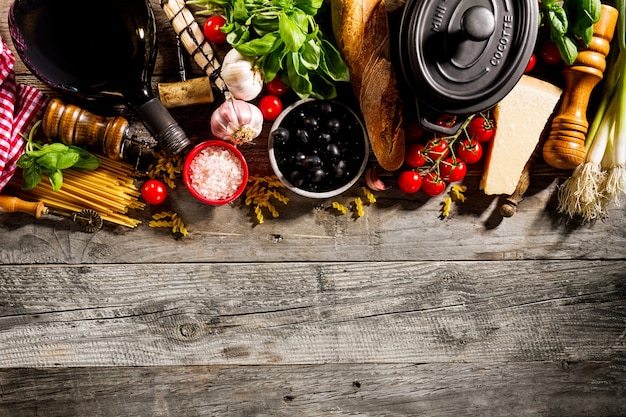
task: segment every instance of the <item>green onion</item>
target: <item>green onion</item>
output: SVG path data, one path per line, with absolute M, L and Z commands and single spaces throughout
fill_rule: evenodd
M 572 218 L 579 218 L 584 222 L 606 218 L 609 206 L 613 204 L 619 205 L 621 196 L 626 192 L 626 91 L 623 74 L 626 70 L 626 0 L 615 0 L 614 5 L 618 11 L 617 36 L 610 52 L 601 100 L 589 129 L 585 145 L 587 150 L 585 162 L 576 168 L 570 177 L 559 187 L 558 197 L 559 201 L 558 211 Z

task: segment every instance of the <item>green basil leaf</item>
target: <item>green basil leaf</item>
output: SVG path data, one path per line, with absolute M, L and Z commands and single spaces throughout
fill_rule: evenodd
M 312 92 L 312 85 L 308 77 L 308 72 L 300 66 L 299 58 L 297 53 L 293 52 L 286 55 L 286 59 L 285 61 L 289 84 L 295 93 L 301 98 L 306 98 L 310 96 Z
M 54 142 L 56 143 L 47 144 L 34 151 L 27 151 L 27 154 L 32 157 L 37 158 L 49 153 L 59 152 L 63 152 L 67 150 L 68 146 L 64 144 L 59 142 Z
M 261 36 L 262 36 L 270 32 L 277 32 L 279 29 L 279 18 L 275 15 L 267 15 L 258 13 L 253 16 L 251 20 L 251 24 L 256 32 Z
M 237 45 L 236 48 L 242 55 L 250 57 L 255 57 L 265 55 L 269 53 L 275 45 L 276 41 L 280 38 L 276 32 L 271 32 L 266 34 L 260 38 L 253 39 L 247 42 Z
M 350 77 L 349 70 L 339 51 L 328 41 L 323 38 L 321 42 L 322 48 L 320 67 L 332 80 L 340 82 L 346 82 L 350 81 Z
M 280 70 L 283 69 L 282 63 L 285 56 L 288 53 L 285 47 L 284 49 L 278 46 L 282 45 L 282 40 L 278 39 L 277 44 L 270 53 L 265 56 L 261 61 L 261 69 L 265 81 L 268 82 L 272 81 Z
M 25 153 L 24 152 L 19 158 L 16 164 L 20 168 L 25 169 L 29 168 L 33 166 L 35 162 L 35 159 L 29 155 Z
M 33 165 L 23 170 L 22 176 L 24 181 L 21 188 L 24 190 L 29 190 L 34 188 L 41 182 L 42 176 L 42 170 L 40 166 L 34 163 Z
M 100 165 L 100 159 L 86 150 L 79 147 L 71 146 L 69 147 L 78 154 L 79 158 L 72 166 L 73 169 L 89 170 L 93 170 L 97 169 Z
M 301 27 L 289 18 L 289 16 L 284 12 L 279 13 L 279 33 L 281 38 L 285 44 L 286 47 L 289 51 L 294 52 L 298 51 L 302 46 L 306 39 L 306 36 Z
M 70 167 L 78 161 L 79 157 L 78 153 L 74 152 L 50 152 L 37 158 L 37 164 L 48 170 L 55 170 L 66 169 Z
M 311 96 L 316 98 L 323 99 L 332 99 L 337 96 L 337 92 L 335 84 L 318 71 L 316 72 L 310 73 L 310 78 L 312 85 L 312 91 Z
M 233 9 L 233 13 L 232 18 L 236 21 L 240 22 L 244 22 L 248 20 L 250 16 L 246 7 L 245 0 L 233 0 L 232 3 Z
M 49 178 L 49 180 L 52 186 L 52 190 L 56 192 L 60 190 L 62 188 L 63 182 L 63 175 L 61 170 L 47 170 L 47 174 Z
M 566 64 L 571 65 L 574 63 L 578 54 L 578 48 L 575 42 L 569 36 L 565 36 L 560 38 L 555 42 L 563 59 Z
M 560 38 L 566 34 L 568 30 L 568 21 L 567 16 L 565 10 L 561 7 L 557 5 L 554 5 L 548 9 L 548 17 L 550 24 L 550 30 L 551 38 L 556 42 L 558 38 Z
M 309 15 L 316 15 L 319 9 L 323 5 L 323 0 L 295 0 L 293 3 L 294 7 L 298 8 L 303 11 Z
M 306 69 L 311 70 L 315 70 L 319 67 L 320 61 L 321 51 L 321 47 L 315 40 L 311 39 L 303 44 L 300 54 L 300 59 L 301 63 Z

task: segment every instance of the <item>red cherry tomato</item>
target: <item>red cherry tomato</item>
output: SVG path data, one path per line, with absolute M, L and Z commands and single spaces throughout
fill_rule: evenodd
M 440 163 L 440 174 L 443 179 L 450 182 L 456 182 L 462 180 L 466 176 L 467 170 L 467 166 L 465 162 L 461 160 L 450 157 L 451 158 L 447 158 Z
M 425 147 L 424 154 L 429 158 L 434 161 L 436 161 L 444 158 L 448 155 L 449 151 L 449 144 L 444 138 L 437 137 L 428 141 Z
M 405 136 L 408 142 L 414 142 L 420 139 L 423 135 L 424 131 L 421 125 L 417 122 L 413 121 L 408 121 L 406 127 L 405 132 Z
M 472 164 L 477 162 L 481 159 L 483 151 L 482 146 L 477 140 L 466 139 L 460 142 L 457 152 L 459 158 L 464 161 L 468 164 Z
M 422 177 L 418 172 L 414 171 L 403 171 L 398 178 L 398 185 L 401 190 L 406 193 L 411 194 L 416 193 L 421 188 L 422 184 Z
M 411 145 L 406 149 L 405 156 L 405 162 L 411 167 L 416 168 L 422 166 L 427 162 L 423 154 L 424 146 L 425 145 L 416 143 Z
M 495 125 L 493 121 L 480 115 L 471 120 L 467 128 L 469 136 L 475 140 L 482 143 L 490 141 L 494 137 L 495 133 Z
M 456 117 L 455 115 L 447 114 L 442 114 L 437 118 L 436 123 L 438 125 L 444 127 L 452 127 L 456 122 Z
M 525 73 L 527 73 L 531 72 L 534 68 L 536 64 L 536 55 L 533 53 L 530 58 L 526 68 L 525 71 Z
M 221 44 L 227 41 L 226 40 L 227 34 L 221 31 L 222 27 L 226 24 L 226 19 L 219 15 L 215 15 L 208 18 L 205 23 L 203 29 L 204 34 L 207 39 L 211 42 L 217 44 Z
M 259 103 L 259 107 L 266 121 L 274 121 L 279 115 L 283 111 L 283 106 L 281 100 L 277 96 L 271 95 L 267 95 L 262 97 Z
M 445 190 L 446 186 L 445 182 L 437 172 L 431 171 L 424 177 L 422 187 L 423 191 L 430 196 L 436 196 L 441 194 Z
M 266 83 L 265 87 L 268 94 L 276 96 L 281 96 L 285 94 L 289 91 L 289 87 L 283 83 L 280 77 L 276 76 L 272 81 Z
M 562 58 L 559 50 L 556 44 L 552 40 L 548 40 L 543 42 L 540 46 L 539 52 L 540 58 L 543 62 L 549 65 L 554 65 L 558 64 L 562 62 Z
M 162 182 L 155 179 L 151 179 L 146 181 L 141 188 L 141 194 L 143 198 L 148 204 L 153 205 L 157 205 L 163 202 L 166 198 L 168 193 L 166 185 Z

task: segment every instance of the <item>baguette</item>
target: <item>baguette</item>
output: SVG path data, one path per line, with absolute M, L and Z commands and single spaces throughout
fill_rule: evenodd
M 384 0 L 331 0 L 332 25 L 337 47 L 349 69 L 352 88 L 359 102 L 374 155 L 382 168 L 388 171 L 394 171 L 401 167 L 404 160 L 405 140 L 402 118 L 402 106 L 390 55 L 390 43 L 386 8 Z

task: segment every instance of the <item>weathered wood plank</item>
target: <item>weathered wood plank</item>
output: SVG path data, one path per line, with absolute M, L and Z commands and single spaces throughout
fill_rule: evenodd
M 395 192 L 379 193 L 377 203 L 365 208 L 365 216 L 356 220 L 349 215 L 337 215 L 330 207 L 330 201 L 313 201 L 288 194 L 291 199 L 287 206 L 276 203 L 281 216 L 257 226 L 251 208 L 238 201 L 231 206 L 209 207 L 196 202 L 182 186 L 172 191 L 167 203 L 136 214 L 144 223 L 135 229 L 107 226 L 95 234 L 84 234 L 70 221 L 55 218 L 37 220 L 25 214 L 1 214 L 0 229 L 4 230 L 0 250 L 0 264 L 55 263 L 125 263 L 202 262 L 331 261 L 476 260 L 549 259 L 624 259 L 626 252 L 626 211 L 619 207 L 611 211 L 609 220 L 591 225 L 575 226 L 556 216 L 553 204 L 553 186 L 544 189 L 533 187 L 529 196 L 520 206 L 516 216 L 502 219 L 497 213 L 499 199 L 485 196 L 478 191 L 468 192 L 468 201 L 455 207 L 450 218 L 443 220 L 438 217 L 442 199 L 427 199 L 422 196 L 404 197 Z M 191 234 L 178 240 L 168 229 L 148 228 L 151 213 L 170 209 L 180 214 Z M 359 193 L 358 188 L 337 199 L 347 204 Z M 477 185 L 477 178 L 470 178 L 467 186 Z M 322 202 L 325 209 L 317 207 Z
M 93 366 L 311 364 L 340 363 L 396 363 L 435 362 L 582 361 L 626 359 L 626 261 L 481 262 L 311 263 L 137 265 L 69 266 L 1 266 L 0 273 L 0 366 Z
M 0 415 L 13 417 L 130 416 L 140 417 L 147 416 L 369 416 L 544 416 L 548 417 L 573 416 L 617 416 L 626 414 L 624 385 L 625 363 L 598 362 L 590 363 L 562 362 L 514 362 L 474 364 L 352 364 L 312 366 L 212 366 L 135 368 L 115 367 L 56 369 L 0 369 Z

